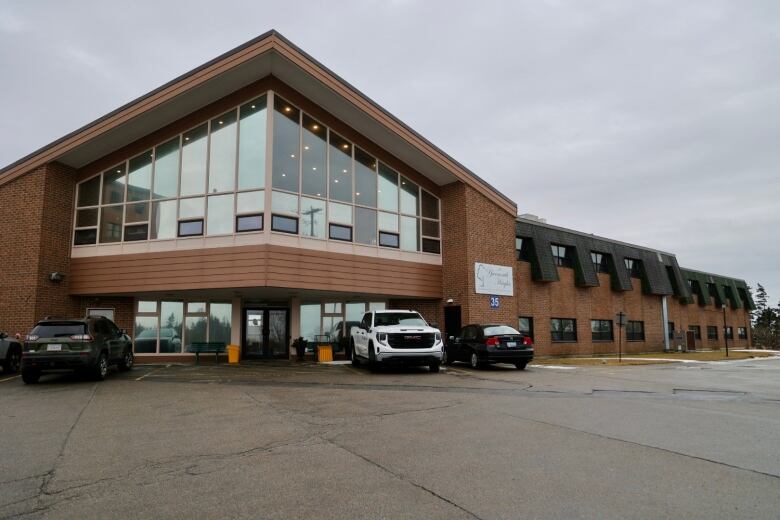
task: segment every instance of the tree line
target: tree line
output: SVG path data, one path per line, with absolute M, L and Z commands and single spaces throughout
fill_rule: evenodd
M 752 318 L 753 340 L 755 346 L 770 349 L 780 349 L 780 301 L 776 307 L 770 306 L 768 296 L 764 287 L 759 283 L 756 290 L 754 300 L 756 309 L 752 313 Z

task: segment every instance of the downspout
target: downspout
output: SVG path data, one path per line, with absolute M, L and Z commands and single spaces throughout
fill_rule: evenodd
M 669 336 L 669 329 L 668 311 L 667 296 L 663 295 L 662 298 L 662 320 L 664 336 L 664 351 L 670 351 Z

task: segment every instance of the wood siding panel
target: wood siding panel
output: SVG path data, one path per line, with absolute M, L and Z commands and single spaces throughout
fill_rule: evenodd
M 436 265 L 269 245 L 221 248 L 106 256 L 71 259 L 70 290 L 75 295 L 119 294 L 190 289 L 260 287 L 264 286 L 333 291 L 369 293 L 382 295 L 435 298 L 442 298 L 442 267 Z

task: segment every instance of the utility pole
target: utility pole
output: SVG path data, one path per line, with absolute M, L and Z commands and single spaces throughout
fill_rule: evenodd
M 310 236 L 314 236 L 314 215 L 319 212 L 324 211 L 320 208 L 316 208 L 312 206 L 308 210 L 300 212 L 305 216 L 310 216 Z

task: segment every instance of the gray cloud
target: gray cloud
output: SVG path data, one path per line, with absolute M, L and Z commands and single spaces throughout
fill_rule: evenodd
M 774 301 L 780 298 L 780 232 L 780 145 L 780 4 L 771 0 L 738 2 L 712 0 L 633 2 L 575 1 L 472 2 L 360 1 L 338 3 L 205 1 L 120 3 L 93 1 L 74 3 L 10 0 L 0 6 L 0 70 L 5 71 L 0 106 L 7 122 L 0 146 L 0 163 L 6 164 L 271 27 L 277 30 L 518 202 L 519 211 L 539 214 L 556 224 L 675 252 L 682 265 L 765 283 Z

